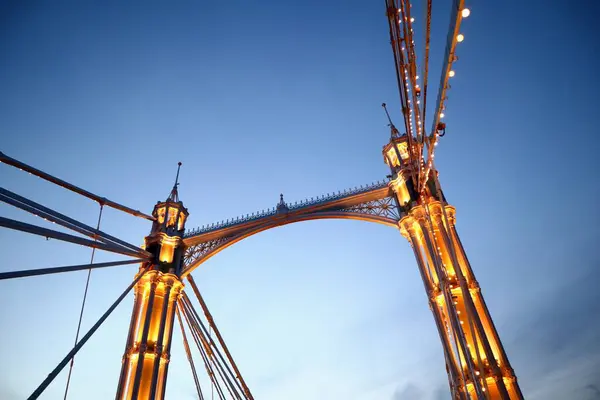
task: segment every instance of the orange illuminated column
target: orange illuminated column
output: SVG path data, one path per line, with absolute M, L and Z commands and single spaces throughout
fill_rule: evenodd
M 170 354 L 171 341 L 176 307 L 183 288 L 180 278 L 183 266 L 183 255 L 185 248 L 182 241 L 188 211 L 178 199 L 177 181 L 168 199 L 164 202 L 158 202 L 154 208 L 153 215 L 155 219 L 150 234 L 145 239 L 144 248 L 154 256 L 152 261 L 143 264 L 138 273 L 143 275 L 135 287 L 134 304 L 116 398 L 118 400 L 153 400 L 164 399 Z
M 455 209 L 447 204 L 437 180 L 437 172 L 432 170 L 423 188 L 416 190 L 416 179 L 420 174 L 421 155 L 415 138 L 410 139 L 406 134 L 400 135 L 392 124 L 390 141 L 382 148 L 384 160 L 391 170 L 389 187 L 398 207 L 400 231 L 412 246 L 443 347 L 451 392 L 454 399 L 491 399 L 514 400 L 523 398 L 516 379 L 491 318 L 472 270 L 455 228 Z
M 473 273 L 454 227 L 455 209 L 447 204 L 443 210 L 441 201 L 428 197 L 425 204 L 415 206 L 400 220 L 399 225 L 402 233 L 408 240 L 413 248 L 429 299 L 430 307 L 433 313 L 443 346 L 451 390 L 455 399 L 497 399 L 510 400 L 523 398 L 513 372 L 492 321 Z
M 127 347 L 123 360 L 123 365 L 117 399 L 163 399 L 164 393 L 167 367 L 170 357 L 170 348 L 176 304 L 181 292 L 183 285 L 176 275 L 162 272 L 155 270 L 145 272 L 141 271 L 144 275 L 135 287 L 135 295 L 134 308 L 128 336 Z

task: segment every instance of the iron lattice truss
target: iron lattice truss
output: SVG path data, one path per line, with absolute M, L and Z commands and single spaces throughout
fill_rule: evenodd
M 388 181 L 382 180 L 370 184 L 358 186 L 354 188 L 344 190 L 306 199 L 285 205 L 289 211 L 296 210 L 307 209 L 313 206 L 321 205 L 336 200 L 342 199 L 354 195 L 366 193 L 373 190 L 387 187 Z M 271 208 L 225 220 L 210 224 L 204 225 L 195 229 L 186 231 L 183 238 L 186 238 L 213 231 L 224 228 L 233 226 L 274 216 L 279 212 L 276 206 Z
M 398 207 L 395 201 L 392 197 L 388 197 L 379 199 L 355 205 L 342 210 L 344 212 L 353 212 L 359 214 L 371 215 L 398 220 L 400 219 L 400 215 Z
M 383 181 L 349 190 L 294 203 L 290 205 L 284 202 L 282 196 L 279 204 L 269 211 L 256 213 L 243 217 L 212 224 L 189 232 L 183 237 L 187 247 L 184 257 L 184 271 L 190 271 L 213 255 L 231 244 L 261 231 L 290 223 L 314 219 L 333 218 L 366 220 L 396 226 L 400 218 L 400 210 L 388 186 L 388 182 Z
M 184 257 L 184 265 L 187 266 L 195 264 L 199 260 L 226 243 L 232 239 L 232 236 L 228 236 L 210 240 L 188 247 L 185 252 Z

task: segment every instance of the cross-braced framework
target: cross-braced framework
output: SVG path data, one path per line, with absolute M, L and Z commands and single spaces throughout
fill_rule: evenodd
M 74 231 L 76 235 L 0 217 L 0 226 L 113 253 L 130 258 L 94 264 L 94 251 L 89 264 L 0 273 L 0 280 L 84 270 L 88 270 L 87 291 L 91 270 L 140 263 L 140 268 L 133 281 L 90 329 L 80 339 L 78 326 L 73 347 L 28 399 L 36 399 L 68 364 L 70 368 L 64 395 L 66 400 L 74 357 L 130 291 L 134 290 L 134 303 L 116 395 L 116 399 L 163 399 L 165 393 L 175 319 L 179 323 L 186 352 L 199 399 L 205 398 L 191 348 L 195 345 L 203 366 L 219 399 L 254 399 L 238 368 L 191 274 L 197 267 L 222 250 L 250 236 L 282 225 L 314 219 L 358 219 L 396 227 L 409 242 L 413 250 L 441 341 L 452 399 L 523 399 L 519 386 L 483 298 L 480 288 L 456 230 L 454 208 L 448 204 L 442 192 L 434 162 L 434 149 L 445 132 L 444 115 L 449 79 L 454 76 L 453 64 L 456 60 L 456 45 L 465 39 L 460 32 L 461 21 L 470 15 L 462 0 L 453 1 L 442 72 L 430 132 L 425 131 L 427 107 L 429 50 L 432 0 L 425 1 L 423 65 L 419 78 L 410 0 L 385 0 L 405 134 L 401 134 L 389 118 L 391 132 L 389 141 L 383 148 L 383 157 L 391 172 L 387 180 L 289 204 L 281 196 L 278 204 L 270 209 L 186 231 L 188 212 L 178 197 L 178 175 L 168 199 L 156 204 L 151 214 L 146 214 L 85 190 L 1 153 L 0 162 L 16 167 L 97 202 L 101 208 L 96 228 L 0 187 L 1 201 Z M 110 207 L 153 222 L 152 227 L 141 248 L 100 230 L 103 207 Z M 84 293 L 79 322 L 84 312 L 85 297 Z M 194 297 L 202 311 L 195 311 Z M 184 288 L 191 287 L 192 297 Z

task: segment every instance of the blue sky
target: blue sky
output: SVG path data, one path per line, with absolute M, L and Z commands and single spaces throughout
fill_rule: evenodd
M 188 228 L 275 206 L 280 192 L 293 201 L 379 180 L 388 173 L 379 152 L 390 134 L 380 104 L 387 101 L 399 126 L 398 100 L 383 1 L 225 2 L 35 2 L 0 1 L 0 151 L 102 195 L 146 212 L 168 195 L 178 161 L 183 161 L 180 196 L 191 212 Z M 596 105 L 600 46 L 595 27 L 599 6 L 586 1 L 562 2 L 466 2 L 473 12 L 465 22 L 446 113 L 447 131 L 435 155 L 447 199 L 458 208 L 458 228 L 526 399 L 600 399 L 600 332 L 597 282 L 599 225 L 597 172 Z M 233 246 L 204 264 L 194 275 L 255 397 L 263 400 L 298 399 L 449 399 L 441 347 L 409 246 L 395 230 L 361 221 L 309 221 L 268 231 Z M 72 346 L 85 279 L 85 272 L 3 282 L 0 296 L 5 363 L 0 366 L 0 398 L 26 398 Z M 76 358 L 70 399 L 106 399 L 114 396 L 132 303 L 129 296 Z M 90 250 L 9 231 L 1 230 L 2 271 L 88 262 Z M 94 225 L 98 206 L 12 168 L 1 166 L 1 186 Z M 136 266 L 94 272 L 82 331 L 89 328 L 133 278 Z M 176 331 L 167 392 L 168 399 L 194 399 L 194 384 Z M 151 226 L 144 221 L 107 209 L 101 227 L 138 245 Z M 447 5 L 434 3 L 431 81 L 437 84 L 448 19 Z M 41 398 L 61 399 L 66 377 L 63 372 Z M 0 215 L 40 224 L 39 220 L 1 204 Z M 117 257 L 98 253 L 95 261 L 108 261 Z

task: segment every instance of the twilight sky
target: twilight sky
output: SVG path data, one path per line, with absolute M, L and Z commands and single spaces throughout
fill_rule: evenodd
M 388 173 L 379 152 L 390 134 L 380 104 L 387 101 L 398 126 L 401 122 L 383 1 L 194 1 L 168 2 L 0 1 L 0 151 L 108 198 L 148 212 L 169 193 L 178 160 L 183 162 L 180 195 L 191 214 L 188 228 L 275 206 L 281 192 L 290 202 L 378 180 Z M 458 208 L 458 229 L 527 400 L 600 399 L 600 301 L 598 281 L 600 227 L 596 116 L 600 46 L 596 28 L 600 7 L 595 1 L 513 1 L 465 2 L 472 12 L 465 22 L 446 113 L 447 131 L 435 156 L 447 199 Z M 441 346 L 409 245 L 394 229 L 359 221 L 321 220 L 281 227 L 244 240 L 204 264 L 194 275 L 214 316 L 255 397 L 262 400 L 440 400 L 449 398 Z M 72 347 L 86 273 L 2 281 L 0 333 L 5 361 L 0 366 L 0 399 L 25 399 Z M 69 399 L 105 400 L 114 397 L 132 304 L 130 295 L 77 356 Z M 1 271 L 88 263 L 90 250 L 16 232 L 0 230 Z M 0 185 L 90 224 L 96 224 L 98 205 L 7 166 L 0 166 Z M 85 333 L 131 281 L 135 265 L 94 272 L 82 329 Z M 195 399 L 193 380 L 176 330 L 166 398 Z M 113 210 L 105 210 L 101 228 L 132 243 L 141 244 L 151 224 Z M 434 3 L 431 83 L 437 83 L 448 20 L 448 1 Z M 1 203 L 0 215 L 46 226 L 37 219 Z M 66 377 L 63 372 L 41 398 L 62 399 Z M 113 260 L 119 257 L 97 253 L 96 262 Z

